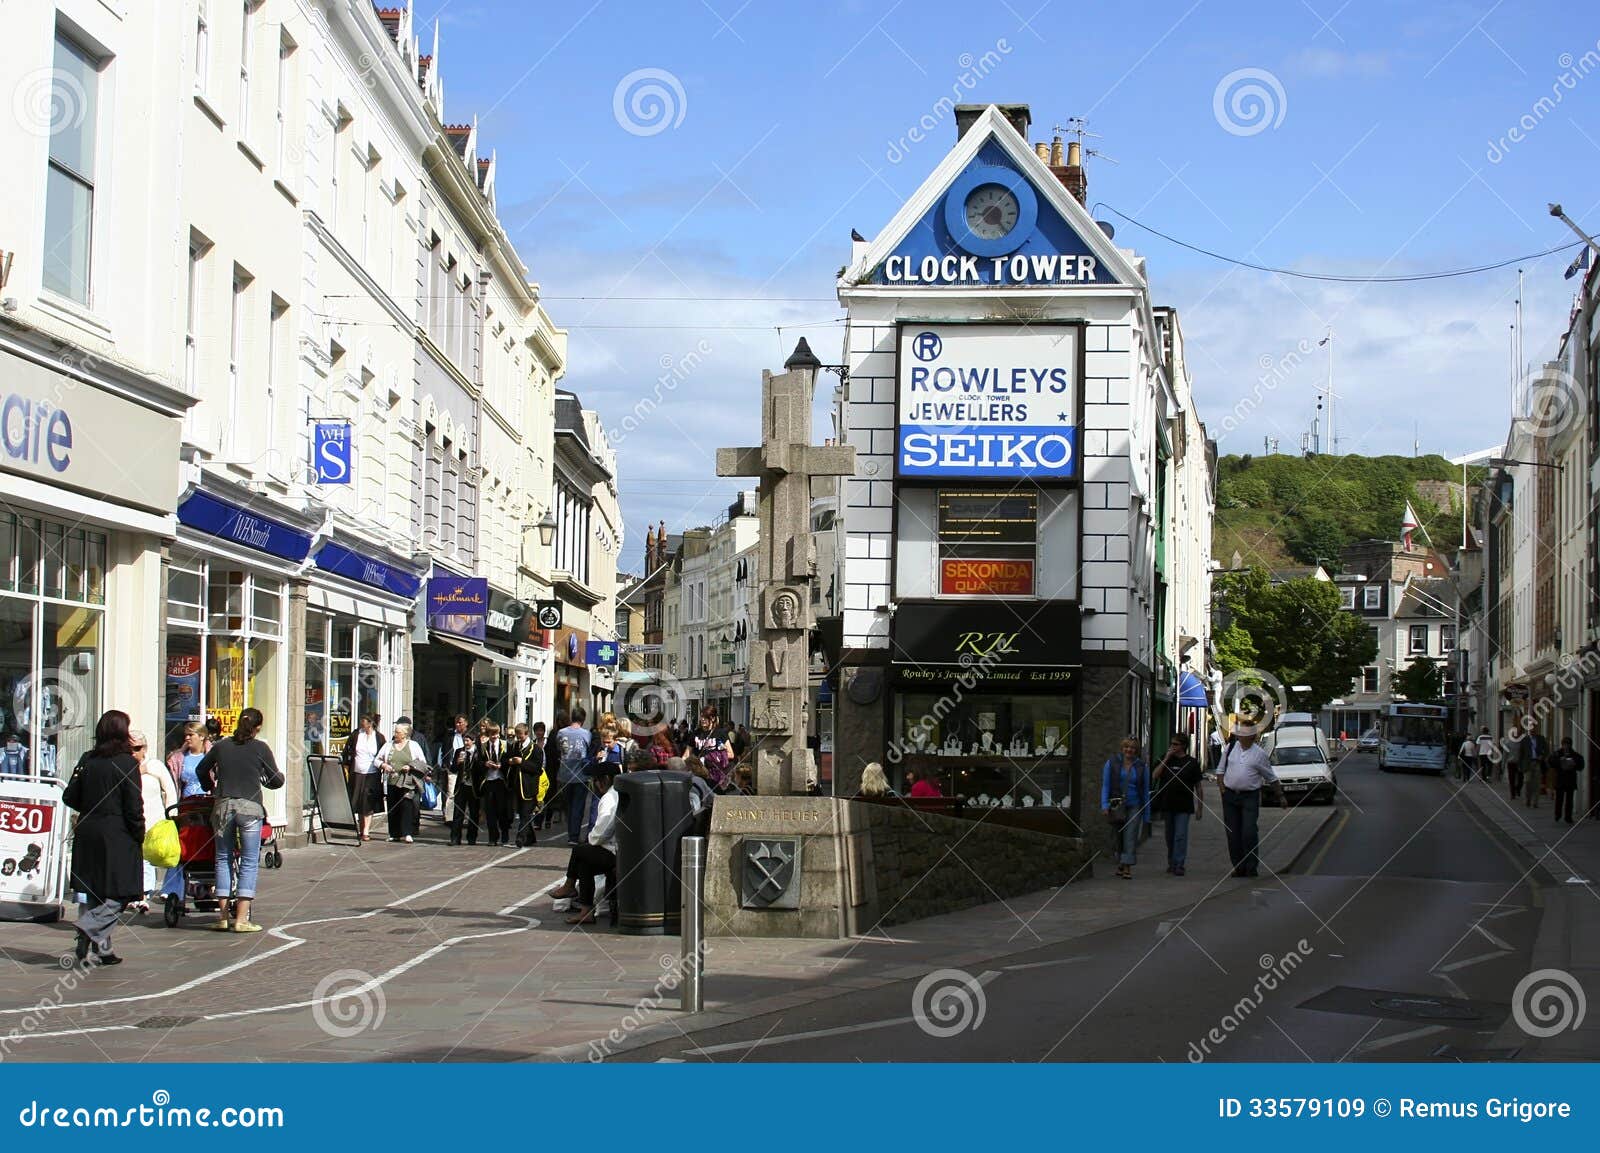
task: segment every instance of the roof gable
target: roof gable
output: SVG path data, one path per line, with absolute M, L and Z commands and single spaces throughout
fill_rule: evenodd
M 1105 234 L 995 106 L 991 105 L 845 274 L 845 285 L 875 285 L 1047 287 L 1145 285 L 1143 276 Z M 976 187 L 996 181 L 1010 185 L 1023 206 L 1021 244 L 1010 236 L 1000 251 L 975 254 L 962 247 L 949 226 L 965 196 Z M 925 261 L 961 260 L 958 278 L 929 282 L 919 274 Z

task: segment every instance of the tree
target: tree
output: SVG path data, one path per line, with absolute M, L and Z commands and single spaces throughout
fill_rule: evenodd
M 1377 654 L 1377 642 L 1371 630 L 1357 615 L 1341 611 L 1338 589 L 1330 582 L 1304 578 L 1273 585 L 1265 569 L 1253 568 L 1243 572 L 1222 574 L 1217 581 L 1219 599 L 1228 624 L 1217 635 L 1217 660 L 1228 673 L 1245 666 L 1261 669 L 1280 681 L 1293 706 L 1315 709 L 1341 694 Z M 1227 663 L 1253 654 L 1253 664 L 1229 669 Z M 1294 686 L 1307 687 L 1296 693 Z
M 1335 568 L 1342 549 L 1347 542 L 1345 532 L 1337 519 L 1330 513 L 1320 510 L 1311 510 L 1305 514 L 1291 531 L 1286 542 L 1291 555 L 1306 564 L 1315 564 L 1326 560 L 1331 568 Z
M 1442 699 L 1442 670 L 1437 662 L 1427 657 L 1417 657 L 1406 667 L 1395 674 L 1393 684 L 1394 692 L 1408 701 L 1421 703 L 1436 702 Z

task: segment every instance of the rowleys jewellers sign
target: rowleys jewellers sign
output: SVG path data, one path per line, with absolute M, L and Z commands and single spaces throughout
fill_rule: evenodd
M 892 619 L 892 646 L 895 680 L 901 684 L 946 684 L 962 670 L 982 670 L 982 685 L 992 688 L 1061 688 L 1071 685 L 1071 669 L 1082 664 L 1080 609 L 1076 602 L 1048 601 L 998 603 L 901 601 Z
M 1078 467 L 1081 330 L 1073 325 L 906 325 L 900 328 L 897 385 L 898 410 L 897 467 L 900 477 L 1077 479 Z

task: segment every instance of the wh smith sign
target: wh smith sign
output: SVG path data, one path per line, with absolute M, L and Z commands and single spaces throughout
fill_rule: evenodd
M 898 404 L 897 460 L 900 477 L 1073 479 L 1078 477 L 1079 329 L 1074 326 L 955 325 L 903 325 L 900 331 L 897 386 Z

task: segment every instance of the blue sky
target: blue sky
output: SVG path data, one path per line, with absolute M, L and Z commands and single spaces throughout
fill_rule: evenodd
M 664 518 L 672 530 L 716 519 L 738 485 L 713 478 L 714 448 L 756 438 L 760 368 L 777 367 L 800 334 L 831 361 L 841 334 L 833 285 L 854 228 L 873 237 L 955 141 L 948 121 L 914 144 L 907 134 L 942 98 L 1031 104 L 1037 141 L 1071 116 L 1086 116 L 1107 159 L 1090 159 L 1088 196 L 1184 241 L 1267 265 L 1309 271 L 1411 273 L 1470 266 L 1539 251 L 1572 238 L 1544 207 L 1558 199 L 1579 222 L 1600 230 L 1600 10 L 1585 2 L 1388 4 L 1373 0 L 1091 5 L 1019 0 L 982 4 L 873 0 L 844 3 L 697 2 L 532 4 L 418 0 L 418 27 L 440 23 L 442 74 L 450 120 L 480 119 L 480 148 L 496 148 L 499 213 L 558 321 L 572 331 L 567 382 L 614 427 L 654 390 L 663 365 L 694 351 L 700 363 L 618 447 L 628 541 L 624 559 L 636 567 L 646 525 Z M 1388 287 L 1329 284 L 1232 269 L 1118 221 L 1118 242 L 1147 257 L 1154 301 L 1180 309 L 1200 413 L 1216 428 L 1272 361 L 1335 328 L 1343 451 L 1411 452 L 1414 424 L 1424 450 L 1456 455 L 1500 442 L 1509 418 L 1509 343 L 1517 272 Z M 1223 451 L 1261 451 L 1264 436 L 1296 449 L 1326 369 L 1320 352 L 1297 367 L 1223 442 Z M 1575 284 L 1560 277 L 1569 255 L 1526 262 L 1525 347 L 1529 360 L 1554 354 Z M 641 85 L 665 95 L 665 122 L 626 103 Z M 1241 84 L 1265 93 L 1267 121 L 1227 101 Z

